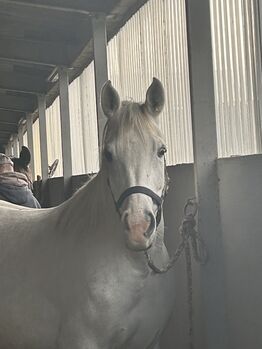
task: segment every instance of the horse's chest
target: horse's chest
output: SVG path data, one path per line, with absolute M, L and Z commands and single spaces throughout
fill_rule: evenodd
M 136 280 L 136 282 L 132 282 L 131 277 L 127 275 L 127 279 L 120 282 L 114 280 L 101 288 L 89 298 L 88 308 L 86 314 L 91 317 L 89 323 L 93 330 L 98 332 L 102 343 L 107 343 L 107 348 L 123 348 L 128 349 L 147 348 L 163 330 L 172 309 L 173 301 L 173 291 L 170 284 L 170 279 L 167 275 L 165 276 L 156 275 L 147 277 L 145 280 Z
M 169 291 L 171 291 L 168 278 L 161 276 L 155 276 L 155 279 L 149 281 L 141 292 L 139 301 L 137 304 L 133 304 L 131 311 L 127 314 L 126 319 L 127 324 L 126 331 L 126 336 L 123 347 L 128 348 L 147 348 L 158 338 L 166 324 L 173 307 L 174 295 Z

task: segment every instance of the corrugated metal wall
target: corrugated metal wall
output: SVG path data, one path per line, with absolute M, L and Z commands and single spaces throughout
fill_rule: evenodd
M 165 0 L 151 0 L 137 12 L 111 41 L 108 46 L 109 77 L 124 99 L 130 97 L 140 101 L 144 101 L 146 91 L 154 76 L 159 78 L 163 83 L 166 93 L 166 105 L 160 119 L 160 126 L 165 136 L 168 145 L 167 164 L 173 164 L 193 161 L 189 87 L 188 62 L 185 14 L 185 5 L 184 0 Z
M 262 148 L 260 108 L 261 98 L 261 62 L 259 36 L 257 1 L 249 0 L 212 0 L 211 13 L 212 23 L 213 55 L 217 124 L 219 156 L 224 157 L 231 155 L 241 155 L 261 152 Z
M 94 81 L 94 64 L 92 63 L 81 75 L 70 84 L 69 89 L 70 118 L 71 128 L 72 165 L 73 175 L 88 173 L 97 172 L 99 167 L 97 131 L 96 112 Z M 59 96 L 47 110 L 47 133 L 48 155 L 48 161 L 50 165 L 55 159 L 59 159 L 59 164 L 55 172 L 54 176 L 63 176 L 63 167 L 61 135 L 61 128 L 59 102 Z
M 53 103 L 46 111 L 46 119 L 47 141 L 48 163 L 50 166 L 56 159 L 60 159 L 58 165 L 54 175 L 57 176 L 62 176 L 63 174 L 62 154 L 61 133 L 60 109 L 60 101 L 58 96 Z
M 98 135 L 97 130 L 95 89 L 94 64 L 92 63 L 70 86 L 69 90 L 70 104 L 71 137 L 71 142 L 73 157 L 72 156 L 73 166 L 73 174 L 90 173 L 97 172 L 99 168 L 98 145 Z
M 169 150 L 167 159 L 168 165 L 193 161 L 190 109 L 188 63 L 185 12 L 185 0 L 150 0 L 135 14 L 109 43 L 108 52 L 109 76 L 122 97 L 143 101 L 146 90 L 154 75 L 163 82 L 167 97 L 167 104 L 159 122 L 166 138 Z M 256 0 L 211 0 L 211 9 L 215 92 L 219 157 L 249 154 L 261 152 L 261 120 L 260 116 L 261 94 L 261 59 Z M 98 168 L 98 153 L 94 81 L 94 68 L 92 63 L 70 86 L 71 137 L 73 160 L 73 173 L 95 172 Z M 58 100 L 47 111 L 48 153 L 49 164 L 57 157 L 61 163 L 55 175 L 62 175 L 62 160 Z

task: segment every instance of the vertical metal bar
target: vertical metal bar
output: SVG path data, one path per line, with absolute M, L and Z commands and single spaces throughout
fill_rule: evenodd
M 107 47 L 106 24 L 106 17 L 103 13 L 92 17 L 93 36 L 94 48 L 94 55 L 95 77 L 96 103 L 97 112 L 98 134 L 100 153 L 100 157 L 101 155 L 102 139 L 104 127 L 106 122 L 106 118 L 103 113 L 100 103 L 100 97 L 101 89 L 103 85 L 108 79 L 107 56 L 107 52 L 106 47 Z
M 255 83 L 254 84 L 254 91 L 255 123 L 256 145 L 256 152 L 261 154 L 262 150 L 262 117 L 261 113 L 262 109 L 262 88 L 261 77 L 262 73 L 261 58 L 261 31 L 259 19 L 260 15 L 260 5 L 258 0 L 254 0 L 251 4 L 252 8 L 253 30 L 253 36 L 254 44 L 252 52 L 253 52 L 254 56 L 253 58 L 254 62 L 253 74 Z
M 5 147 L 5 153 L 8 157 L 9 156 L 11 155 L 10 148 L 10 140 L 7 145 Z
M 85 75 L 83 74 L 81 74 L 79 78 L 80 86 L 80 100 L 82 117 L 83 129 L 82 135 L 83 145 L 83 149 L 84 157 L 83 155 L 84 161 L 84 169 L 86 173 L 88 173 L 87 170 L 88 167 L 87 158 L 88 142 L 89 141 L 87 136 L 84 131 L 87 129 L 88 125 L 88 121 L 87 114 L 88 116 L 87 104 L 85 100 Z
M 33 137 L 33 116 L 32 114 L 28 114 L 26 119 L 27 131 L 28 147 L 30 151 L 31 155 L 30 168 L 31 168 L 32 176 L 33 180 L 35 180 L 35 171 L 34 158 L 34 154 Z
M 13 136 L 13 142 L 12 140 L 13 144 L 13 153 L 14 157 L 18 157 L 18 136 L 19 135 L 15 134 Z
M 42 180 L 44 182 L 48 177 L 48 162 L 47 143 L 46 122 L 46 99 L 44 95 L 38 95 L 38 101 L 39 121 L 39 129 L 40 139 L 41 159 Z
M 199 205 L 198 228 L 201 232 L 207 244 L 210 257 L 207 265 L 201 268 L 201 282 L 205 332 L 206 347 L 211 349 L 224 349 L 228 347 L 225 293 L 225 279 L 224 256 L 221 226 L 219 193 L 217 169 L 217 143 L 216 126 L 212 56 L 211 33 L 209 0 L 186 0 L 186 6 L 188 41 L 190 83 L 192 116 L 193 134 L 195 182 L 196 193 Z
M 20 125 L 18 131 L 18 140 L 19 152 L 21 152 L 23 144 L 23 125 Z
M 69 97 L 69 91 L 68 89 L 69 85 L 68 72 L 66 68 L 62 67 L 58 68 L 59 80 L 60 105 L 61 129 L 62 150 L 63 164 L 64 189 L 65 200 L 71 195 L 71 188 L 72 166 L 72 160 L 71 143 L 70 120 Z

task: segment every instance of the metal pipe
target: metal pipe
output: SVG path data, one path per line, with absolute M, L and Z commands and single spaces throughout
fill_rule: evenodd
M 35 3 L 28 3 L 24 1 L 20 1 L 0 0 L 1 4 L 2 3 L 12 4 L 20 6 L 31 7 L 36 8 L 49 10 L 56 11 L 71 13 L 75 13 L 87 15 L 91 15 L 93 13 L 91 12 L 86 10 L 78 9 L 67 7 L 54 6 L 50 5 Z

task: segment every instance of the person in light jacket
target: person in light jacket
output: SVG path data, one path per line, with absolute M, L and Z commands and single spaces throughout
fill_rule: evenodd
M 41 207 L 39 203 L 35 197 L 30 189 L 30 184 L 26 175 L 18 172 L 14 172 L 13 162 L 10 158 L 3 153 L 0 153 L 0 200 L 8 201 L 15 204 L 33 208 L 39 208 Z

